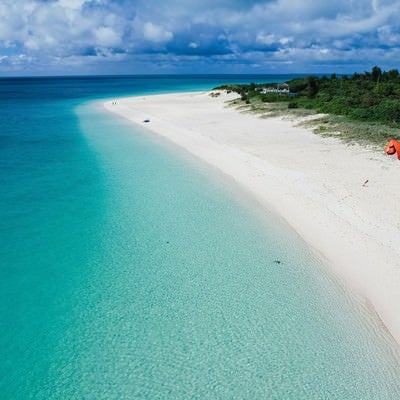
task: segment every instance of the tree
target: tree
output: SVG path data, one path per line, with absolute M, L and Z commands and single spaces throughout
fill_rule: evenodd
M 309 76 L 307 79 L 307 89 L 308 97 L 311 98 L 315 97 L 315 96 L 318 92 L 319 91 L 318 78 L 314 76 Z
M 393 70 L 389 70 L 387 73 L 389 80 L 394 80 L 398 78 L 399 76 L 399 71 L 396 69 L 391 69 Z
M 379 82 L 380 79 L 382 74 L 382 70 L 377 66 L 374 66 L 372 69 L 371 73 L 371 77 L 374 82 Z

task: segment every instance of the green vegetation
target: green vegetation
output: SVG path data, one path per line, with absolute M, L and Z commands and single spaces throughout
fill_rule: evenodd
M 289 86 L 289 93 L 285 92 L 286 87 L 276 83 L 241 85 L 226 85 L 216 88 L 237 92 L 241 97 L 241 102 L 235 103 L 243 110 L 261 113 L 266 116 L 284 112 L 304 115 L 305 110 L 330 115 L 313 121 L 317 125 L 316 132 L 326 135 L 333 134 L 341 136 L 345 140 L 380 144 L 392 137 L 400 138 L 398 131 L 400 127 L 400 75 L 398 70 L 382 71 L 379 67 L 375 66 L 372 71 L 361 74 L 356 73 L 351 76 L 344 75 L 339 78 L 334 74 L 329 77 L 310 76 L 296 79 L 286 82 Z

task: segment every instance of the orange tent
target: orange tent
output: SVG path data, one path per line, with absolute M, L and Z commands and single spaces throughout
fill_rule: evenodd
M 400 160 L 400 142 L 394 139 L 391 139 L 386 145 L 384 149 L 384 152 L 389 155 L 392 155 L 396 153 L 399 160 Z

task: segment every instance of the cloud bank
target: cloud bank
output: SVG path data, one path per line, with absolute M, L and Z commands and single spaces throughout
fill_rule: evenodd
M 344 72 L 362 71 L 377 64 L 384 68 L 398 68 L 396 63 L 400 55 L 400 28 L 398 21 L 400 14 L 399 0 L 338 0 L 331 2 L 316 0 L 272 0 L 268 1 L 246 0 L 166 0 L 162 2 L 151 0 L 3 0 L 0 4 L 0 74 L 134 73 L 190 73 L 207 72 L 211 73 Z

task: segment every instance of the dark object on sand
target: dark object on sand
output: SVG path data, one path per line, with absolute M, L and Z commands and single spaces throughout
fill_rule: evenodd
M 365 187 L 369 180 L 367 179 L 363 184 L 364 185 L 361 185 Z
M 147 123 L 151 122 L 150 121 L 149 119 L 146 119 L 142 122 Z

